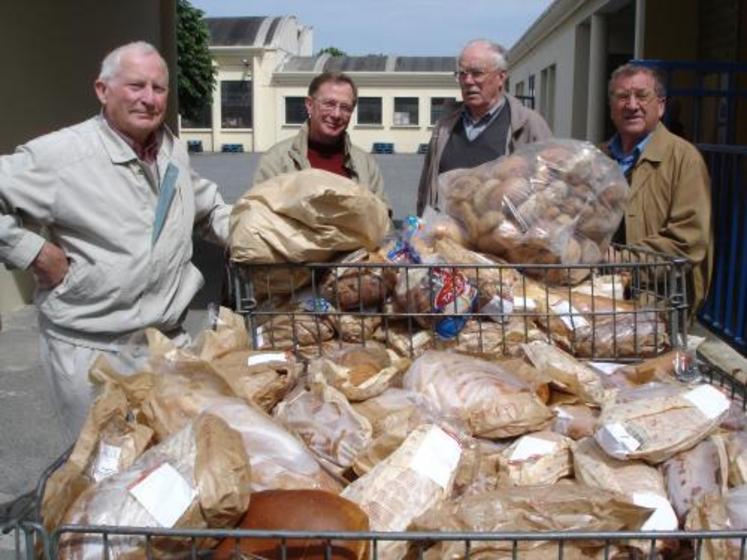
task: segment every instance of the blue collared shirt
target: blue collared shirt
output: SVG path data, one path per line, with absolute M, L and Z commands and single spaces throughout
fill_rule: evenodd
M 650 140 L 652 135 L 650 133 L 638 142 L 630 153 L 626 154 L 623 151 L 619 134 L 615 135 L 610 143 L 609 147 L 610 153 L 613 158 L 618 164 L 623 174 L 625 174 L 634 166 Z
M 498 103 L 487 113 L 478 119 L 474 120 L 466 106 L 463 108 L 462 115 L 462 120 L 466 136 L 471 141 L 475 140 L 493 121 L 498 115 L 506 103 L 505 97 L 501 97 Z

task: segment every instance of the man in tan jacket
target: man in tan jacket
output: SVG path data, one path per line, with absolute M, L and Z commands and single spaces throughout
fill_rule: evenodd
M 604 146 L 608 154 L 617 161 L 630 184 L 630 193 L 623 220 L 615 240 L 687 259 L 692 267 L 688 280 L 688 301 L 691 305 L 691 312 L 695 314 L 707 293 L 711 269 L 712 236 L 710 180 L 703 158 L 693 145 L 668 131 L 660 120 L 664 113 L 665 91 L 662 81 L 654 70 L 641 65 L 627 64 L 615 70 L 610 79 L 608 92 L 612 119 L 617 132 Z

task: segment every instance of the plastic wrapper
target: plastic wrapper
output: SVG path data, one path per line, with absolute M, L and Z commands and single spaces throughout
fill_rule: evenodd
M 500 473 L 499 482 L 500 486 L 535 486 L 553 484 L 562 478 L 570 477 L 573 473 L 572 451 L 574 447 L 573 441 L 566 437 L 550 431 L 541 431 L 522 436 L 501 453 L 498 460 Z
M 594 437 L 599 445 L 611 456 L 622 460 L 631 459 L 642 459 L 651 464 L 661 463 L 681 451 L 691 448 L 714 432 L 729 408 L 729 400 L 715 388 L 706 384 L 687 386 L 676 384 L 648 384 L 634 389 L 619 391 L 614 398 L 603 406 Z
M 555 415 L 555 419 L 551 427 L 552 431 L 568 437 L 574 440 L 579 440 L 583 438 L 593 436 L 599 414 L 599 411 L 584 405 L 556 405 L 551 407 Z
M 202 416 L 173 436 L 145 453 L 128 469 L 112 476 L 83 492 L 62 521 L 68 525 L 84 525 L 182 528 L 218 528 L 233 527 L 249 506 L 251 473 L 248 460 L 239 435 L 218 418 L 209 414 Z M 78 533 L 67 533 L 61 538 L 58 551 L 59 557 L 80 559 L 134 557 L 147 554 L 145 538 L 132 535 L 111 535 L 104 541 L 101 536 Z M 192 543 L 191 539 L 160 537 L 148 541 L 154 557 L 174 557 L 188 553 Z M 201 538 L 196 545 L 201 548 L 210 544 Z
M 414 518 L 443 501 L 451 492 L 455 476 L 462 452 L 462 446 L 455 438 L 436 425 L 424 424 L 413 431 L 396 451 L 346 488 L 341 495 L 357 504 L 368 514 L 372 531 L 405 531 Z M 378 558 L 384 560 L 401 559 L 407 548 L 407 541 L 381 541 L 378 546 Z
M 463 267 L 459 269 L 471 284 L 477 287 L 477 310 L 482 313 L 497 321 L 507 321 L 513 311 L 514 285 L 518 283 L 519 276 L 514 268 L 507 267 L 495 259 L 466 249 L 450 239 L 440 239 L 435 241 L 434 248 L 437 253 L 446 263 L 465 265 L 479 265 L 483 268 Z
M 353 465 L 354 471 L 360 476 L 368 472 L 377 464 L 385 459 L 400 447 L 410 433 L 423 424 L 433 423 L 440 420 L 428 401 L 421 394 L 411 391 L 392 387 L 377 396 L 367 400 L 353 404 L 353 408 L 368 419 L 372 426 L 373 436 L 371 443 L 358 454 Z
M 310 373 L 313 378 L 320 377 L 327 383 L 341 391 L 349 401 L 362 401 L 379 395 L 396 382 L 401 383 L 401 376 L 411 363 L 409 359 L 401 357 L 394 352 L 374 342 L 369 342 L 366 346 L 347 348 L 332 352 L 324 357 L 313 361 L 309 366 Z
M 278 405 L 273 416 L 288 429 L 302 439 L 313 453 L 322 460 L 323 464 L 339 475 L 346 469 L 350 467 L 358 454 L 370 444 L 372 436 L 372 427 L 367 418 L 356 412 L 341 392 L 323 382 L 312 383 L 310 390 L 299 391 Z
M 727 436 L 727 448 L 729 467 L 728 484 L 733 487 L 747 484 L 747 432 L 742 431 L 732 433 Z
M 269 532 L 274 531 L 304 531 L 365 532 L 369 530 L 368 517 L 357 505 L 337 495 L 317 490 L 271 490 L 253 494 L 249 509 L 239 525 L 241 529 Z M 289 560 L 369 560 L 368 540 L 330 540 L 327 553 L 327 539 L 292 539 L 248 538 L 238 539 L 229 537 L 219 545 L 212 556 L 212 560 L 233 560 L 238 557 L 250 559 L 281 558 Z
M 268 412 L 294 387 L 303 368 L 302 364 L 289 352 L 238 350 L 224 354 L 212 360 L 210 364 L 221 378 L 225 380 L 235 395 L 255 404 Z
M 507 487 L 491 492 L 464 496 L 446 501 L 415 520 L 410 526 L 411 530 L 454 532 L 523 532 L 536 533 L 542 531 L 611 531 L 638 530 L 649 516 L 652 510 L 631 503 L 620 494 L 570 481 L 564 480 L 552 485 Z M 519 557 L 538 560 L 557 556 L 558 543 L 538 540 L 510 541 L 485 541 L 475 540 L 470 543 L 469 558 L 511 558 L 516 544 Z M 427 559 L 466 559 L 463 541 L 443 541 L 427 552 Z M 584 558 L 603 546 L 602 542 L 566 541 L 563 550 L 563 558 Z
M 318 169 L 307 169 L 295 173 L 283 174 L 256 185 L 235 203 L 231 214 L 229 244 L 233 262 L 264 264 L 279 262 L 324 262 L 330 260 L 336 252 L 361 249 L 375 250 L 389 231 L 390 223 L 386 204 L 366 188 L 344 177 Z
M 130 409 L 124 390 L 114 384 L 108 382 L 92 405 L 76 442 L 67 461 L 58 469 L 51 474 L 45 486 L 41 507 L 41 512 L 45 527 L 49 532 L 56 528 L 67 510 L 82 492 L 91 485 L 130 467 L 152 441 L 153 430 L 129 417 Z M 98 357 L 99 367 L 107 367 L 101 362 L 106 362 L 105 357 Z
M 397 352 L 400 356 L 416 358 L 428 350 L 434 348 L 435 342 L 435 338 L 432 332 L 421 329 L 415 321 L 406 321 L 404 322 L 387 322 L 376 330 L 373 335 L 374 340 L 380 342 L 389 348 Z
M 465 442 L 462 457 L 457 472 L 451 497 L 456 497 L 464 495 L 490 492 L 498 488 L 500 484 L 499 477 L 499 459 L 509 444 L 504 441 L 497 442 L 481 438 L 471 438 Z
M 519 146 L 513 154 L 471 169 L 461 169 L 442 174 L 439 179 L 440 199 L 444 201 L 444 210 L 462 225 L 469 243 L 481 251 L 495 255 L 512 263 L 529 264 L 593 265 L 600 262 L 622 218 L 629 188 L 617 164 L 590 143 L 572 140 L 551 140 L 544 142 Z M 531 269 L 527 271 L 555 283 L 574 283 L 588 275 L 588 269 Z
M 727 488 L 728 474 L 728 461 L 725 442 L 723 437 L 719 435 L 713 435 L 692 448 L 677 454 L 662 464 L 661 469 L 665 477 L 669 499 L 680 520 L 684 521 L 692 505 L 702 496 L 709 493 L 724 494 Z
M 489 438 L 511 437 L 539 429 L 548 423 L 552 415 L 529 385 L 503 368 L 500 364 L 453 353 L 429 351 L 415 361 L 404 377 L 402 387 L 422 393 L 443 417 L 458 419 L 466 424 L 471 435 Z
M 209 408 L 209 412 L 223 419 L 240 434 L 251 464 L 252 471 L 251 490 L 256 491 L 275 489 L 318 489 L 338 493 L 341 489 L 340 483 L 323 469 L 312 453 L 301 440 L 260 409 L 251 406 L 238 399 L 224 399 L 216 399 Z
M 451 267 L 439 257 L 432 257 L 423 261 L 431 266 L 419 268 L 404 268 L 399 270 L 394 296 L 395 302 L 401 311 L 414 315 L 415 319 L 421 326 L 431 329 L 441 338 L 450 339 L 456 336 L 464 326 L 474 309 L 478 292 L 476 287 L 470 281 L 459 267 Z
M 434 340 L 434 347 L 443 350 L 452 350 L 467 354 L 471 354 L 489 358 L 500 359 L 506 357 L 515 357 L 521 355 L 521 344 L 529 341 L 540 340 L 546 340 L 547 336 L 539 329 L 532 318 L 510 315 L 508 322 L 498 323 L 473 319 L 468 320 L 463 328 L 455 338 L 448 340 Z
M 641 461 L 621 461 L 610 457 L 600 448 L 592 438 L 585 438 L 577 443 L 573 456 L 575 476 L 577 481 L 591 486 L 625 495 L 630 501 L 643 507 L 648 507 L 654 510 L 642 526 L 641 530 L 677 530 L 679 525 L 677 517 L 668 499 L 664 480 L 659 470 Z
M 353 343 L 359 343 L 371 339 L 375 331 L 382 323 L 382 319 L 381 315 L 339 315 L 331 318 L 331 321 L 341 340 Z M 364 310 L 364 313 L 372 313 L 372 310 Z
M 324 298 L 315 297 L 308 293 L 298 294 L 298 300 L 282 306 L 255 329 L 256 350 L 290 350 L 299 347 L 310 347 L 317 346 L 321 343 L 332 339 L 336 335 L 332 316 L 327 314 L 335 311 L 331 304 Z
M 658 312 L 643 308 L 632 302 L 576 293 L 546 288 L 533 283 L 527 283 L 525 294 L 540 315 L 538 319 L 540 326 L 548 330 L 554 342 L 559 346 L 579 357 L 598 358 L 655 356 L 670 347 L 666 324 Z
M 592 369 L 578 361 L 572 356 L 552 345 L 541 341 L 536 341 L 521 345 L 523 351 L 532 364 L 550 378 L 557 387 L 578 397 L 588 404 L 599 406 L 605 401 L 606 393 L 599 375 Z
M 390 275 L 388 280 L 384 274 L 383 269 L 379 267 L 356 267 L 355 264 L 368 264 L 383 263 L 387 261 L 378 253 L 374 253 L 361 249 L 350 254 L 340 260 L 340 264 L 348 265 L 332 269 L 325 274 L 321 286 L 321 295 L 337 308 L 344 311 L 370 308 L 382 305 L 394 286 Z

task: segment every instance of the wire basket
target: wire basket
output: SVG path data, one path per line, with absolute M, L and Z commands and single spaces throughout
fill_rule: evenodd
M 305 356 L 323 355 L 330 350 L 350 343 L 363 345 L 374 339 L 411 358 L 429 348 L 450 349 L 486 356 L 508 356 L 516 354 L 521 343 L 536 340 L 550 341 L 576 356 L 595 360 L 636 361 L 686 344 L 688 317 L 685 278 L 686 260 L 631 246 L 612 247 L 605 262 L 596 265 L 432 264 L 395 264 L 383 262 L 345 262 L 308 264 L 228 265 L 231 297 L 236 310 L 245 316 L 256 349 L 290 350 Z M 463 297 L 467 285 L 471 297 Z

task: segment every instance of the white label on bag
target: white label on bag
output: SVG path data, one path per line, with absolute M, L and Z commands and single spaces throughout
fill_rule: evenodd
M 447 491 L 452 476 L 458 465 L 462 450 L 459 443 L 437 426 L 433 426 L 426 434 L 422 442 L 414 454 L 410 462 L 409 467 L 419 474 L 430 479 Z
M 705 384 L 697 387 L 683 395 L 684 398 L 698 408 L 703 415 L 710 420 L 715 419 L 728 409 L 730 405 L 728 398 L 719 391 L 710 385 Z
M 679 525 L 677 517 L 670 502 L 664 497 L 650 492 L 637 492 L 632 494 L 632 500 L 634 504 L 654 510 L 641 528 L 642 531 L 670 531 L 677 530 Z
M 128 489 L 133 496 L 157 522 L 162 527 L 171 529 L 189 507 L 198 493 L 187 480 L 172 466 L 168 463 L 163 463 L 134 485 Z
M 518 442 L 510 458 L 511 461 L 522 461 L 534 456 L 540 456 L 552 454 L 557 450 L 557 442 L 531 436 L 523 436 Z
M 501 296 L 495 294 L 489 302 L 482 307 L 481 312 L 490 315 L 503 315 L 512 313 L 514 309 L 514 302 L 515 301 L 499 297 Z
M 569 329 L 574 330 L 577 328 L 584 328 L 589 326 L 589 322 L 581 315 L 579 311 L 572 306 L 568 300 L 561 300 L 551 306 L 552 310 L 558 317 Z
M 629 452 L 633 452 L 641 447 L 641 442 L 630 433 L 625 428 L 621 423 L 612 423 L 614 424 L 609 424 L 602 427 L 602 431 L 603 431 L 610 435 L 615 442 Z
M 618 369 L 625 366 L 625 364 L 610 362 L 600 362 L 590 361 L 586 363 L 591 367 L 600 372 L 606 375 L 611 375 Z
M 122 451 L 120 447 L 107 444 L 102 442 L 99 447 L 98 453 L 92 475 L 94 481 L 98 482 L 110 476 L 119 472 L 119 462 Z
M 259 327 L 256 331 L 256 342 L 257 348 L 261 348 L 264 344 L 264 329 L 263 327 Z
M 517 311 L 535 311 L 537 308 L 537 304 L 533 298 L 526 298 L 519 296 L 515 296 L 513 301 L 514 309 Z
M 251 367 L 252 366 L 275 362 L 282 362 L 284 363 L 288 361 L 286 354 L 283 352 L 271 352 L 269 353 L 257 354 L 249 356 L 247 360 L 247 366 Z

